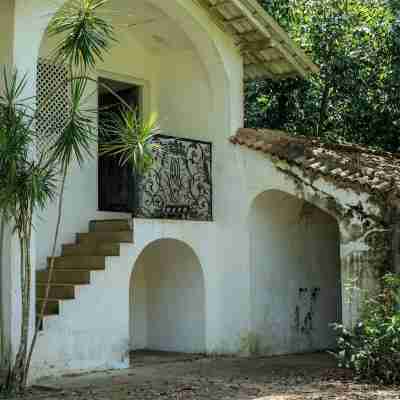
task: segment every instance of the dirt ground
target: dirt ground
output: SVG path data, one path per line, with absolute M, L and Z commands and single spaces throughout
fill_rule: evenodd
M 33 400 L 148 400 L 152 399 L 163 400 L 190 400 L 194 399 L 237 400 L 259 399 L 266 400 L 314 400 L 318 399 L 329 400 L 345 400 L 400 399 L 400 388 L 382 388 L 371 385 L 353 383 L 348 372 L 335 367 L 335 361 L 328 354 L 318 354 L 263 358 L 210 357 L 140 352 L 133 355 L 132 369 L 120 371 L 105 371 L 87 374 L 68 375 L 61 378 L 45 379 L 28 393 L 26 398 Z

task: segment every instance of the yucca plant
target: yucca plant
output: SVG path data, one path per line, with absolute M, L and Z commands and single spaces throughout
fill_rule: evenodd
M 108 3 L 108 0 L 72 0 L 60 10 L 49 25 L 47 31 L 49 37 L 54 37 L 61 38 L 56 47 L 53 56 L 56 61 L 64 63 L 86 74 L 89 69 L 93 69 L 98 61 L 103 61 L 104 53 L 111 49 L 112 43 L 116 41 L 112 24 L 97 12 Z
M 1 217 L 12 226 L 18 237 L 20 250 L 20 263 L 22 320 L 20 332 L 20 342 L 17 354 L 9 368 L 7 380 L 4 388 L 7 392 L 14 391 L 22 391 L 26 384 L 27 359 L 29 340 L 31 284 L 32 267 L 31 262 L 31 237 L 33 216 L 36 211 L 44 208 L 48 202 L 55 197 L 56 176 L 52 163 L 43 155 L 36 158 L 30 155 L 36 135 L 32 129 L 29 108 L 21 99 L 26 83 L 26 78 L 19 78 L 16 72 L 10 73 L 4 70 L 2 76 L 2 83 L 3 89 L 0 95 L 0 207 Z
M 153 164 L 155 151 L 160 148 L 155 139 L 160 132 L 160 128 L 157 121 L 157 115 L 153 112 L 148 119 L 143 118 L 139 116 L 137 111 L 126 104 L 120 112 L 110 112 L 106 117 L 100 127 L 100 144 L 99 146 L 100 154 L 118 158 L 120 166 L 130 165 L 135 175 L 140 175 L 145 173 Z
M 118 112 L 111 112 L 105 115 L 100 126 L 99 147 L 99 154 L 117 159 L 121 167 L 128 166 L 131 168 L 133 178 L 136 186 L 135 197 L 135 208 L 132 215 L 136 215 L 138 203 L 138 193 L 137 189 L 143 176 L 150 168 L 153 164 L 154 160 L 154 154 L 162 149 L 156 140 L 156 136 L 160 133 L 160 128 L 157 122 L 157 115 L 154 113 L 150 115 L 148 119 L 140 117 L 137 111 L 126 104 L 122 103 L 122 109 Z

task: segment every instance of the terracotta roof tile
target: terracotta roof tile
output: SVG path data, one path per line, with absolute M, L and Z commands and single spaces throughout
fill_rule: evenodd
M 320 176 L 331 178 L 342 187 L 352 187 L 357 186 L 359 190 L 371 192 L 375 194 L 394 195 L 400 199 L 400 155 L 373 150 L 354 145 L 327 144 L 319 140 L 302 137 L 292 137 L 281 131 L 246 129 L 239 129 L 235 136 L 230 138 L 231 143 L 241 145 L 273 156 L 286 161 L 299 167 L 306 173 L 315 177 Z

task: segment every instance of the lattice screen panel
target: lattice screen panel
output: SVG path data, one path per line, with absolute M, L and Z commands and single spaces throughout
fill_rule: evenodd
M 38 147 L 43 149 L 51 145 L 62 131 L 68 122 L 69 108 L 69 86 L 67 81 L 68 77 L 68 70 L 62 65 L 52 63 L 46 60 L 41 59 L 38 63 L 37 68 L 37 103 L 38 115 L 36 123 L 38 138 Z

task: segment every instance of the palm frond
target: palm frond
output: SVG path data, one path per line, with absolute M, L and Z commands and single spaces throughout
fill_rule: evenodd
M 43 208 L 48 201 L 53 199 L 55 191 L 55 175 L 53 165 L 43 157 L 36 160 L 30 155 L 35 137 L 35 133 L 31 128 L 25 105 L 21 99 L 26 83 L 26 76 L 20 78 L 16 70 L 11 72 L 4 69 L 1 78 L 3 82 L 0 94 L 0 212 L 9 219 L 12 218 L 16 226 L 29 208 Z
M 96 140 L 93 112 L 84 108 L 85 96 L 87 81 L 84 79 L 73 79 L 71 82 L 71 91 L 69 113 L 68 119 L 66 124 L 56 139 L 53 145 L 51 145 L 49 151 L 54 162 L 59 163 L 63 166 L 68 166 L 72 160 L 76 160 L 81 166 L 85 159 L 85 156 L 92 156 L 91 146 Z
M 29 165 L 26 187 L 30 197 L 33 201 L 36 208 L 42 210 L 46 207 L 47 203 L 54 200 L 57 189 L 58 174 L 56 169 L 49 163 L 40 161 L 38 162 L 34 162 Z
M 125 108 L 118 113 L 110 112 L 107 118 L 105 118 L 100 127 L 100 142 L 99 149 L 100 155 L 106 155 L 118 158 L 121 166 L 129 164 L 138 173 L 144 173 L 153 165 L 155 151 L 160 147 L 155 140 L 156 135 L 160 133 L 160 129 L 157 123 L 157 118 L 156 114 L 152 114 L 148 120 L 140 119 L 135 110 Z
M 28 158 L 31 145 L 34 137 L 34 133 L 30 128 L 29 124 L 26 117 L 26 110 L 20 99 L 26 83 L 26 77 L 20 78 L 16 71 L 9 72 L 4 68 L 1 77 L 3 82 L 0 94 L 0 210 L 9 217 L 16 213 L 15 194 L 19 189 L 18 184 L 19 177 L 24 173 L 25 163 Z
M 72 0 L 62 8 L 57 13 L 47 28 L 47 32 L 50 38 L 56 36 L 61 38 L 56 47 L 54 53 L 54 57 L 58 61 L 80 69 L 86 70 L 90 68 L 94 68 L 98 60 L 103 61 L 103 54 L 110 50 L 111 44 L 116 41 L 114 31 L 113 25 L 97 13 L 109 0 Z
M 20 115 L 24 114 L 28 116 L 29 107 L 25 101 L 21 100 L 21 96 L 25 89 L 27 82 L 27 75 L 20 76 L 17 70 L 9 70 L 5 67 L 3 67 L 0 78 L 1 82 L 0 87 L 0 117 L 3 123 L 13 121 L 16 113 Z

